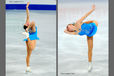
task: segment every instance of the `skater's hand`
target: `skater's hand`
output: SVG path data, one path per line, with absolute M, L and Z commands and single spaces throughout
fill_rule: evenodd
M 29 3 L 28 1 L 26 7 L 28 8 L 29 7 Z
M 95 10 L 96 6 L 94 5 L 92 5 L 92 9 Z

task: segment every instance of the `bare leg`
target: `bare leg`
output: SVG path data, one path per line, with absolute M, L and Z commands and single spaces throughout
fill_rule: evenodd
M 88 72 L 91 72 L 92 68 L 92 55 L 93 43 L 93 37 L 94 36 L 90 37 L 87 36 L 88 48 L 88 60 L 89 64 L 88 68 Z
M 94 36 L 90 37 L 87 36 L 88 48 L 88 61 L 91 62 L 92 62 L 92 55 L 93 43 L 93 37 Z
M 26 41 L 27 51 L 26 61 L 27 69 L 26 71 L 29 72 L 31 72 L 29 65 L 30 67 L 30 57 L 32 52 L 35 47 L 36 42 L 35 44 L 36 40 L 32 40 L 32 41 L 28 38 L 26 39 L 29 41 Z
M 26 60 L 26 64 L 28 68 L 29 65 L 29 53 L 28 42 L 26 41 L 27 53 Z
M 27 68 L 28 67 L 30 66 L 30 57 L 32 52 L 33 51 L 28 49 L 26 59 Z
M 35 44 L 36 40 L 32 40 L 32 42 L 28 37 L 28 41 L 26 41 L 27 49 L 27 55 L 26 60 L 27 66 L 28 68 L 29 64 L 31 54 L 35 47 L 36 43 Z
M 28 41 L 27 42 L 29 50 L 34 50 L 34 49 L 36 45 L 36 40 L 30 40 L 28 37 L 27 39 Z

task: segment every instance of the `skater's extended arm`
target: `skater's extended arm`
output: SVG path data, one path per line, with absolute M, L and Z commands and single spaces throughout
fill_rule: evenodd
M 91 10 L 82 17 L 81 16 L 81 20 L 80 18 L 76 23 L 82 23 L 82 21 L 92 13 L 95 9 L 95 5 L 93 5 Z
M 77 35 L 79 33 L 77 32 L 70 32 L 66 30 L 64 30 L 65 33 L 73 35 Z
M 28 1 L 26 7 L 26 11 L 27 17 L 26 22 L 29 22 L 29 7 L 28 9 L 29 5 L 29 3 Z

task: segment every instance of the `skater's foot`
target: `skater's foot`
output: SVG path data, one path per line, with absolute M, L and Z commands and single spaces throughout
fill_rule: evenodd
M 29 73 L 27 72 L 31 73 L 31 68 L 29 67 L 26 68 L 26 73 Z
M 91 72 L 92 70 L 92 62 L 89 62 L 88 67 L 88 72 Z

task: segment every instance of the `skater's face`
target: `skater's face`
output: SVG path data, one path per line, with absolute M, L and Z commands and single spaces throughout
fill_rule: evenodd
M 76 27 L 72 25 L 74 24 L 68 24 L 67 29 L 67 31 L 71 32 L 75 31 L 72 29 Z

